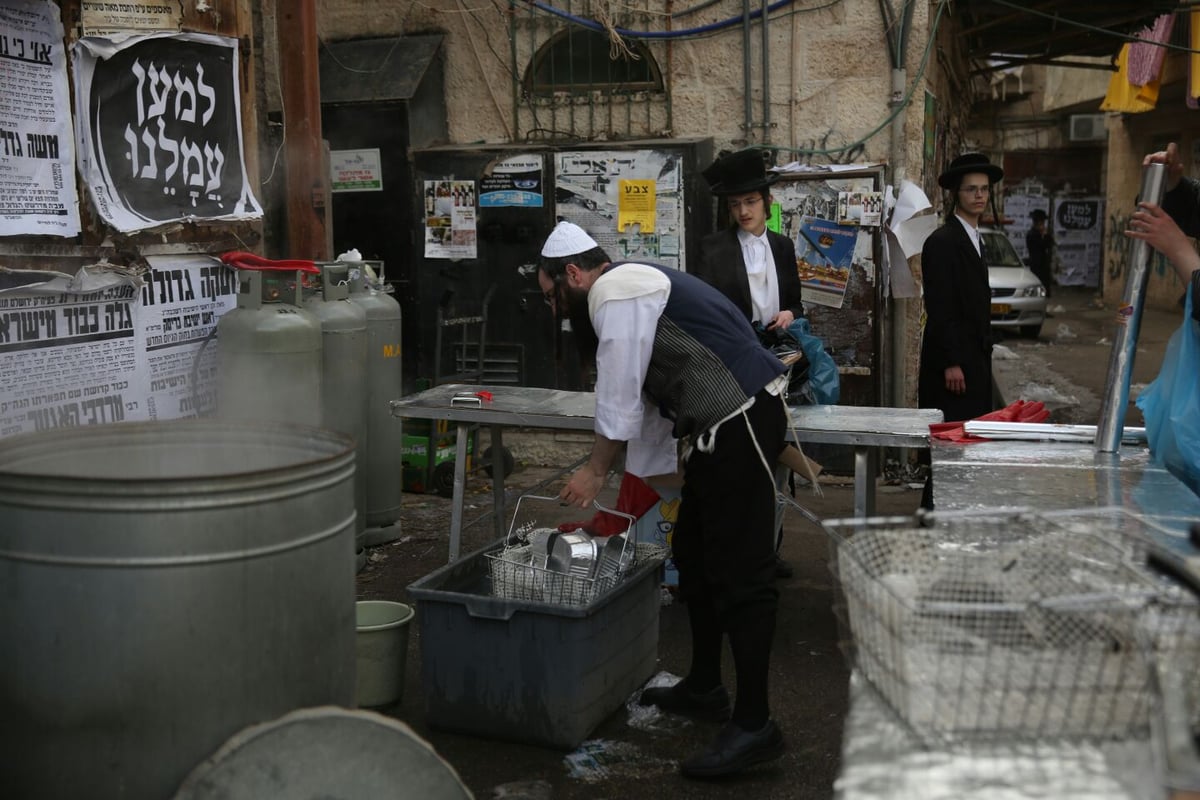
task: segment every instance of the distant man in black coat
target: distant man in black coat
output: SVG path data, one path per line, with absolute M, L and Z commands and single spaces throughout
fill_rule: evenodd
M 940 408 L 946 421 L 970 420 L 994 410 L 991 357 L 990 292 L 986 265 L 982 256 L 978 225 L 994 185 L 1003 178 L 1003 170 L 979 153 L 968 153 L 955 158 L 938 180 L 940 186 L 953 194 L 952 211 L 946 223 L 927 238 L 922 251 L 923 292 L 927 319 L 921 349 L 918 395 L 920 408 Z
M 698 258 L 691 260 L 688 270 L 715 287 L 735 303 L 749 321 L 760 323 L 765 329 L 786 328 L 804 313 L 794 244 L 790 239 L 766 228 L 772 200 L 769 188 L 780 176 L 767 173 L 761 151 L 754 149 L 746 149 L 721 157 L 703 172 L 713 192 L 722 197 L 734 224 L 702 239 Z
M 1047 228 L 1047 213 L 1040 209 L 1035 209 L 1029 213 L 1033 223 L 1026 235 L 1026 243 L 1028 254 L 1028 263 L 1031 270 L 1038 278 L 1046 289 L 1046 297 L 1050 296 L 1052 283 L 1051 250 L 1053 243 L 1053 239 Z

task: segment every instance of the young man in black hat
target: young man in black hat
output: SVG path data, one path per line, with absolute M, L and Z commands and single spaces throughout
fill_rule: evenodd
M 1003 171 L 978 152 L 958 156 L 938 179 L 939 185 L 953 195 L 948 221 L 926 239 L 922 253 L 923 290 L 926 316 L 921 352 L 918 393 L 919 407 L 941 409 L 946 421 L 970 420 L 994 410 L 991 357 L 992 339 L 990 320 L 991 295 L 978 226 L 993 187 L 1003 176 Z
M 720 157 L 702 172 L 712 190 L 724 203 L 733 222 L 729 227 L 706 236 L 701 243 L 698 256 L 689 266 L 689 271 L 719 290 L 737 306 L 751 323 L 756 323 L 768 330 L 779 328 L 784 330 L 804 314 L 795 248 L 791 239 L 767 229 L 766 224 L 772 201 L 769 187 L 779 179 L 776 173 L 767 173 L 762 150 L 746 149 Z M 792 577 L 794 569 L 788 562 L 777 556 L 776 571 L 780 578 Z
M 1053 244 L 1053 239 L 1047 228 L 1047 213 L 1040 209 L 1035 209 L 1029 213 L 1033 224 L 1026 236 L 1026 244 L 1028 252 L 1028 262 L 1031 270 L 1038 278 L 1046 289 L 1046 297 L 1050 297 L 1052 280 L 1051 265 L 1051 248 Z
M 650 263 L 613 262 L 580 227 L 563 220 L 544 242 L 537 278 L 545 298 L 559 317 L 569 315 L 575 329 L 595 329 L 587 339 L 596 343 L 595 440 L 588 462 L 573 474 L 558 496 L 565 503 L 587 509 L 601 490 L 617 454 L 626 449 L 626 467 L 646 457 L 645 443 L 658 441 L 660 429 L 686 440 L 681 504 L 673 539 L 673 552 L 692 635 L 691 665 L 686 676 L 674 686 L 644 689 L 640 702 L 704 721 L 726 722 L 707 748 L 679 765 L 686 777 L 711 778 L 732 774 L 783 755 L 785 738 L 770 716 L 768 690 L 769 658 L 775 630 L 778 601 L 773 557 L 774 465 L 784 445 L 788 417 L 781 395 L 786 389 L 785 367 L 757 338 L 749 324 L 727 298 L 690 274 Z M 721 676 L 723 638 L 727 633 L 733 656 L 736 692 L 732 706 Z M 634 474 L 657 474 L 652 467 Z
M 786 328 L 804 313 L 794 245 L 790 239 L 766 228 L 772 200 L 769 188 L 779 177 L 766 171 L 762 153 L 753 148 L 722 156 L 703 172 L 714 194 L 721 197 L 735 224 L 703 238 L 698 256 L 689 267 L 689 271 L 711 284 L 732 300 L 752 323 L 757 322 L 767 329 L 777 327 Z

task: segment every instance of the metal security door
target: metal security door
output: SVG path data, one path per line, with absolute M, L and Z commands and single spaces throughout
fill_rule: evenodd
M 559 388 L 554 357 L 554 322 L 549 308 L 544 303 L 535 277 L 540 245 L 555 223 L 546 172 L 547 154 L 537 147 L 481 146 L 432 148 L 413 152 L 413 196 L 417 212 L 413 216 L 411 259 L 414 293 L 416 378 L 427 382 L 476 371 L 480 344 L 484 345 L 481 383 Z M 486 315 L 486 325 L 470 321 Z

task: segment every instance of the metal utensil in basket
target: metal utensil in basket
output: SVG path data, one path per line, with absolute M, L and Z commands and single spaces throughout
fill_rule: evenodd
M 1177 626 L 1180 610 L 1159 584 L 1132 563 L 1120 546 L 1088 531 L 1068 528 L 1031 512 L 997 512 L 930 515 L 926 524 L 907 518 L 836 520 L 823 523 L 834 547 L 833 568 L 844 597 L 843 618 L 851 632 L 854 664 L 911 730 L 926 743 L 942 745 L 965 741 L 1025 740 L 1052 737 L 1122 738 L 1149 728 L 1150 693 L 1147 650 L 1138 643 L 1147 626 Z M 1156 636 L 1157 647 L 1171 647 L 1172 637 Z
M 581 531 L 566 535 L 558 531 L 558 526 L 578 514 L 578 509 L 563 506 L 557 498 L 528 494 L 518 498 L 504 549 L 494 554 L 486 554 L 494 596 L 564 605 L 585 605 L 617 584 L 638 560 L 641 552 L 635 540 L 634 519 L 631 515 L 593 503 L 595 509 L 627 520 L 626 530 L 602 543 Z M 592 560 L 586 558 L 590 541 Z M 647 551 L 645 556 L 663 555 Z M 614 545 L 613 540 L 620 540 L 620 546 Z

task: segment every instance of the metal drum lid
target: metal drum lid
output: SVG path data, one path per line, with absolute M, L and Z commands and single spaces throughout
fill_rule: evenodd
M 215 754 L 196 766 L 175 795 L 173 800 L 292 800 L 299 797 L 318 797 L 330 800 L 359 800 L 372 797 L 407 798 L 414 800 L 471 800 L 472 795 L 454 769 L 405 724 L 376 713 L 325 706 L 295 711 L 273 721 L 248 727 L 234 735 Z

